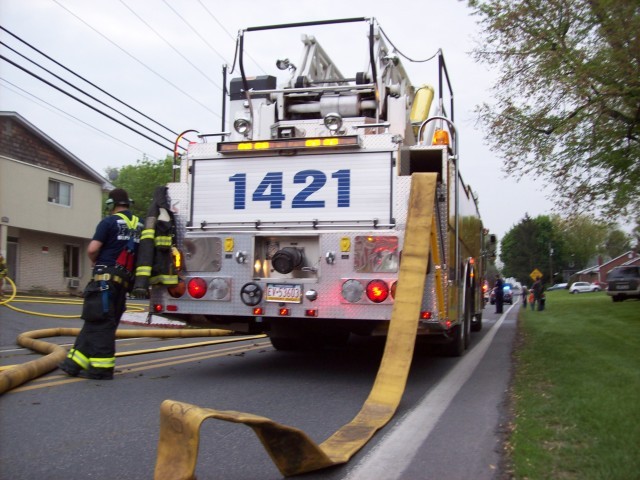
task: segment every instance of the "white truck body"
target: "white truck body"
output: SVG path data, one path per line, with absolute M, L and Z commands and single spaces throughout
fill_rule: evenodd
M 476 199 L 459 174 L 456 145 L 430 145 L 435 124 L 441 124 L 454 140 L 457 134 L 453 122 L 444 116 L 441 91 L 435 117 L 428 117 L 431 101 L 428 87 L 412 88 L 401 62 L 389 52 L 372 19 L 348 19 L 369 22 L 371 71 L 345 80 L 313 37 L 303 37 L 304 52 L 300 67 L 294 70 L 289 84 L 276 88 L 275 77 L 246 77 L 242 68 L 242 34 L 240 38 L 240 66 L 244 77 L 231 81 L 229 131 L 203 136 L 180 157 L 180 177 L 168 187 L 177 224 L 177 244 L 183 255 L 182 290 L 158 285 L 152 288 L 152 310 L 193 324 L 215 326 L 249 332 L 266 331 L 277 348 L 294 348 L 313 338 L 331 342 L 344 341 L 350 333 L 367 334 L 384 333 L 388 327 L 404 237 L 412 172 L 436 172 L 439 178 L 433 215 L 435 230 L 429 269 L 426 276 L 419 333 L 451 343 L 453 354 L 460 354 L 468 344 L 470 330 L 481 328 L 482 301 L 481 282 L 484 273 L 486 232 L 479 217 Z M 342 122 L 336 130 L 327 128 L 325 119 L 332 117 Z M 308 26 L 327 25 L 342 21 L 312 22 Z

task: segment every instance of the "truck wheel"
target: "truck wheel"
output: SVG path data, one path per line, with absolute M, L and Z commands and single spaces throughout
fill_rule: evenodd
M 457 325 L 453 330 L 453 337 L 450 342 L 444 345 L 444 352 L 446 356 L 453 357 L 459 357 L 463 355 L 465 350 L 465 333 L 466 329 L 464 324 L 465 322 L 462 324 Z
M 294 351 L 301 350 L 301 344 L 299 339 L 290 337 L 277 337 L 271 336 L 269 337 L 273 347 L 277 350 L 282 351 Z

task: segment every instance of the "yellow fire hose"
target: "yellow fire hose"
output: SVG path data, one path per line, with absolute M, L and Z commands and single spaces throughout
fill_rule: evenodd
M 57 368 L 58 364 L 66 357 L 67 351 L 64 347 L 37 339 L 60 336 L 78 336 L 80 328 L 66 328 L 58 327 L 31 331 L 20 334 L 15 342 L 20 346 L 46 355 L 35 360 L 14 366 L 6 370 L 0 371 L 0 395 L 29 381 L 39 377 Z M 116 333 L 116 338 L 135 338 L 142 337 L 165 338 L 188 338 L 226 336 L 233 334 L 233 331 L 214 329 L 134 329 L 122 330 L 118 329 Z M 8 304 L 16 298 L 16 287 L 12 280 L 6 277 L 13 289 L 12 293 L 7 300 L 0 301 L 0 304 L 20 312 L 60 318 L 79 318 L 79 315 L 70 316 L 50 315 L 18 309 Z
M 372 389 L 362 408 L 352 421 L 342 427 L 319 446 L 299 429 L 280 424 L 267 418 L 235 411 L 223 411 L 200 407 L 173 400 L 165 400 L 161 406 L 160 432 L 154 480 L 195 480 L 195 470 L 199 446 L 199 433 L 202 422 L 209 418 L 244 424 L 253 429 L 281 473 L 285 476 L 300 474 L 344 463 L 367 443 L 372 436 L 392 418 L 403 394 L 413 354 L 428 258 L 437 175 L 429 173 L 413 174 L 402 259 L 396 295 L 383 357 Z

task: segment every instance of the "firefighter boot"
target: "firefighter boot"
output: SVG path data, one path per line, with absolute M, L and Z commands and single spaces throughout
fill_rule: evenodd
M 114 368 L 98 368 L 90 367 L 86 373 L 86 377 L 93 380 L 112 380 L 113 378 Z
M 72 360 L 67 358 L 57 366 L 62 370 L 68 375 L 74 377 L 78 376 L 81 370 L 81 368 Z

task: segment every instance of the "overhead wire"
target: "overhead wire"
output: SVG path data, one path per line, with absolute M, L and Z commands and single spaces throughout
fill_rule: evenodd
M 170 147 L 165 145 L 119 120 L 112 116 L 93 106 L 81 99 L 45 79 L 26 68 L 18 64 L 5 56 L 0 54 L 0 59 L 3 60 L 44 83 L 95 111 L 141 136 L 154 143 L 168 150 L 173 152 L 173 145 Z
M 121 112 L 114 107 L 101 100 L 75 85 L 38 63 L 34 60 L 27 57 L 2 41 L 0 41 L 0 45 L 4 46 L 19 56 L 43 70 L 64 83 L 102 105 L 121 115 L 130 121 L 168 142 L 173 142 L 173 140 L 165 137 L 127 115 Z
M 183 21 L 188 28 L 206 44 L 224 63 L 228 63 L 224 56 L 217 51 L 185 18 L 166 1 L 168 0 L 162 0 L 168 8 L 173 11 L 175 15 Z
M 197 0 L 198 2 L 207 13 L 230 38 L 232 41 L 236 42 L 236 37 L 227 30 L 224 26 L 202 1 L 203 0 Z M 265 74 L 268 74 L 255 59 L 245 50 L 243 53 L 251 60 L 252 60 L 257 67 Z
M 60 3 L 59 0 L 51 0 L 78 20 L 84 24 L 106 40 L 120 50 L 130 58 L 167 83 L 187 97 L 220 119 L 220 115 L 211 109 L 184 90 L 156 71 L 143 62 L 102 33 L 83 19 L 78 15 Z
M 192 67 L 197 71 L 212 84 L 218 89 L 222 91 L 222 87 L 213 80 L 204 72 L 196 65 L 192 62 L 181 52 L 176 48 L 164 37 L 137 13 L 128 5 L 123 1 L 125 0 L 120 0 L 120 3 L 126 8 L 160 39 Z
M 4 82 L 14 87 L 14 89 L 4 86 L 15 94 L 21 96 L 27 100 L 37 104 L 35 99 L 42 103 L 41 107 L 46 109 L 57 115 L 68 117 L 81 124 L 94 130 L 100 134 L 126 146 L 140 153 L 156 160 L 160 160 L 159 158 L 144 151 L 94 126 L 67 112 L 26 90 L 11 82 L 5 78 L 0 77 L 0 81 Z M 21 90 L 22 93 L 13 89 Z
M 114 100 L 168 131 L 174 135 L 180 135 L 178 133 L 154 119 L 145 114 L 122 100 L 116 97 L 102 88 L 76 72 L 67 67 L 31 44 L 26 41 L 6 28 L 0 25 L 0 29 L 4 31 L 39 54 L 60 67 L 98 90 Z

